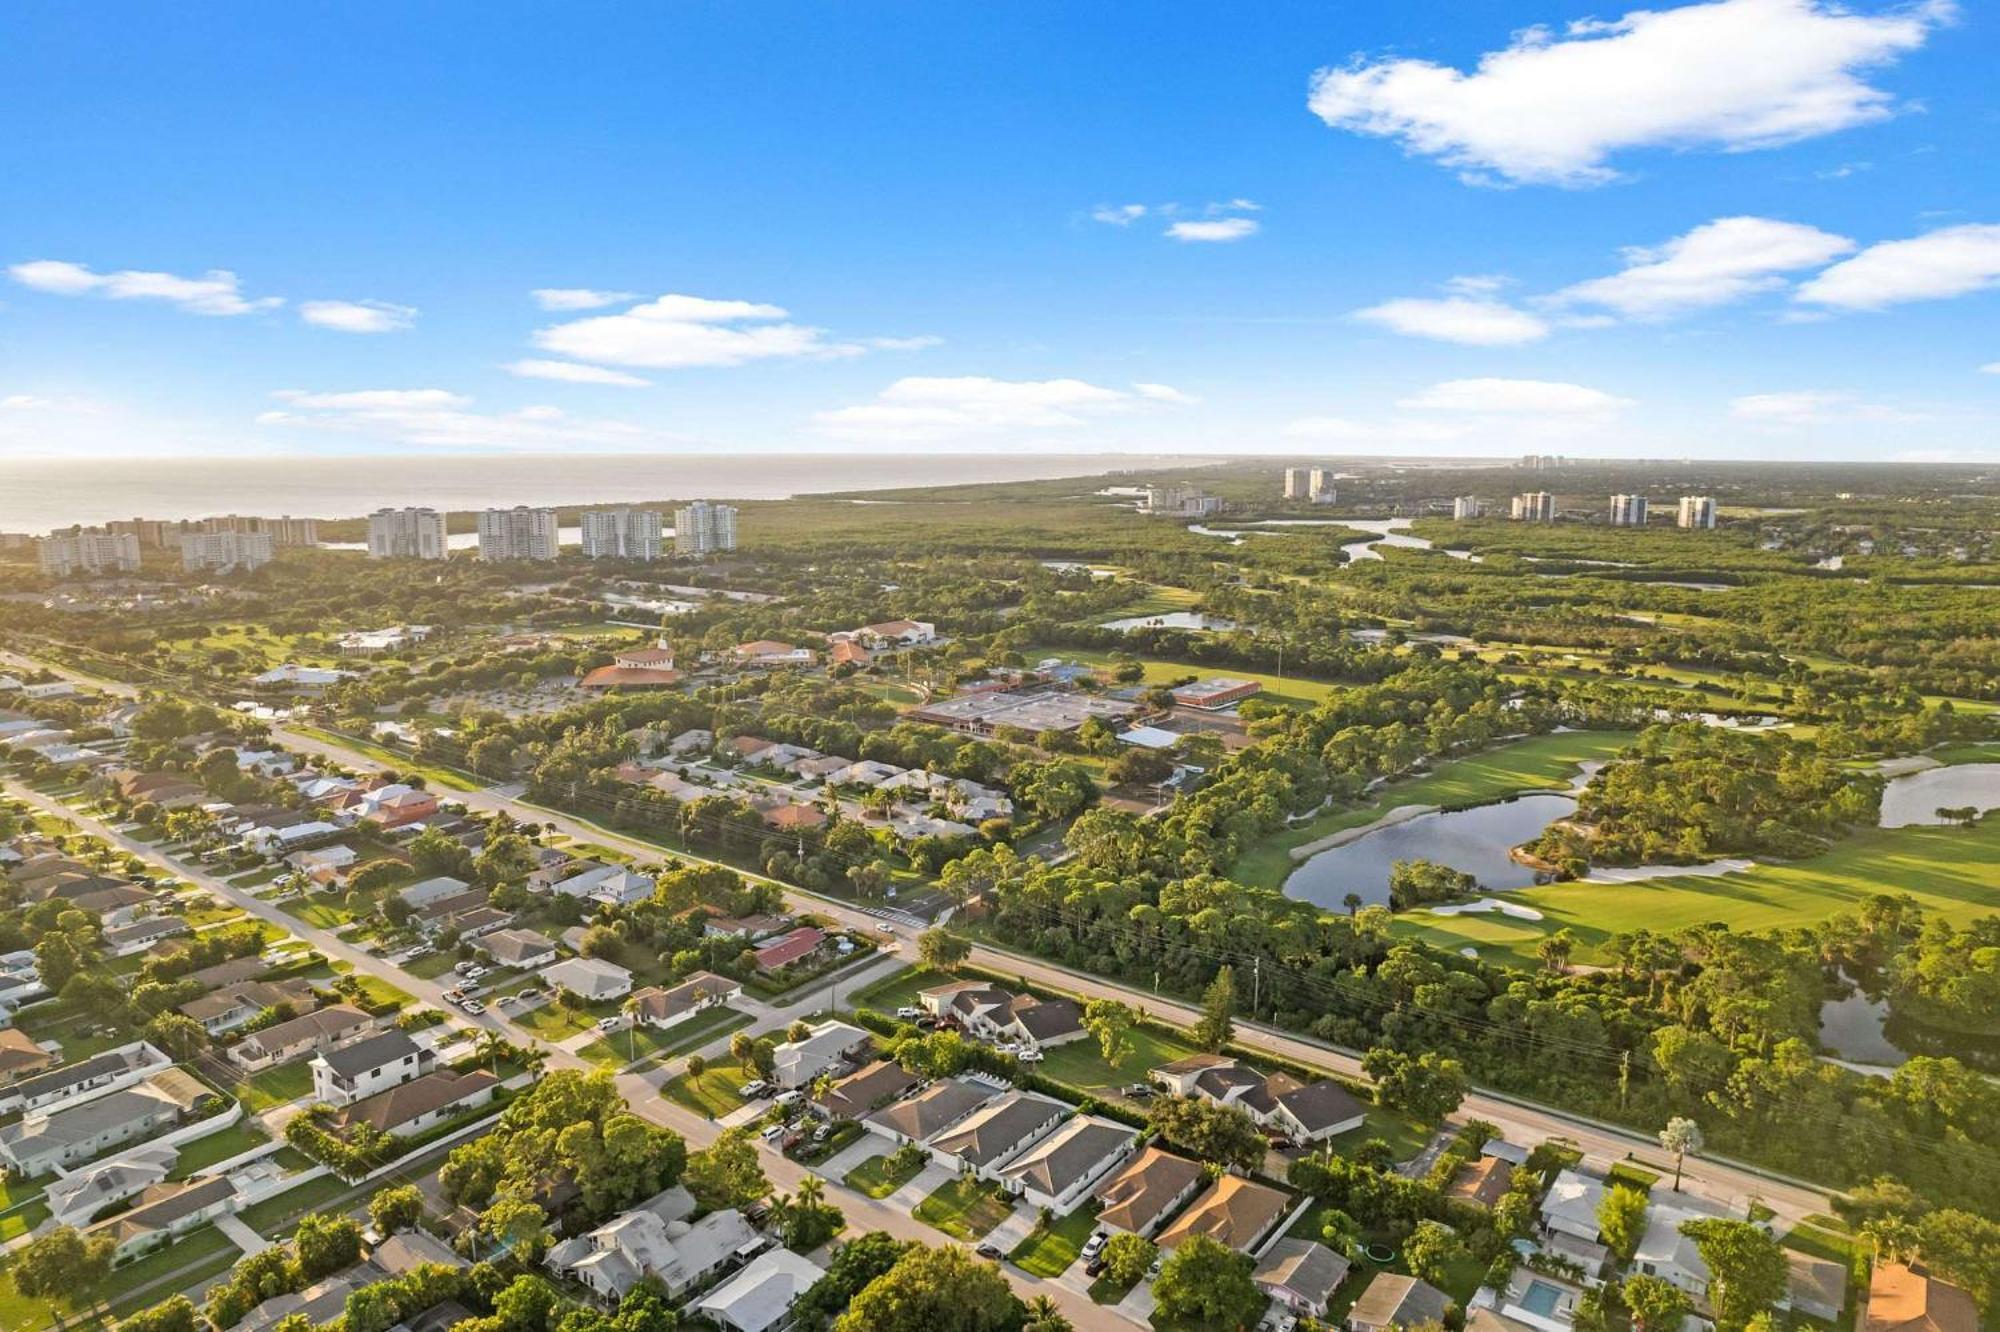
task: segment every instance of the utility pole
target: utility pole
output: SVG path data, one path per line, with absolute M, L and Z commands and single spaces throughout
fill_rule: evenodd
M 1259 1011 L 1260 1003 L 1261 979 L 1261 954 L 1253 959 L 1253 1000 L 1251 1015 L 1254 1019 Z

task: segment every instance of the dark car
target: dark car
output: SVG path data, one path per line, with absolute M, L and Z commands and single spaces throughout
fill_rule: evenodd
M 975 1254 L 981 1258 L 997 1262 L 1001 1260 L 1002 1256 L 1000 1249 L 995 1245 L 990 1243 L 981 1243 L 975 1249 Z

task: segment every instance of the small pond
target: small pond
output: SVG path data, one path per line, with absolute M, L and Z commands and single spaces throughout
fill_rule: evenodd
M 1971 806 L 1983 811 L 2000 808 L 2000 763 L 1976 763 L 1933 768 L 1897 777 L 1887 783 L 1882 799 L 1880 827 L 1894 828 L 1918 825 L 1935 826 L 1945 823 L 1935 815 L 1937 809 Z
M 1219 632 L 1236 629 L 1236 623 L 1223 618 L 1192 612 L 1172 612 L 1153 615 L 1132 617 L 1103 622 L 1100 627 L 1126 632 L 1147 628 L 1158 628 Z
M 1454 811 L 1438 811 L 1375 830 L 1341 846 L 1322 851 L 1301 864 L 1284 882 L 1285 893 L 1338 912 L 1348 892 L 1360 894 L 1364 905 L 1388 905 L 1390 871 L 1397 860 L 1427 859 L 1476 876 L 1483 890 L 1519 889 L 1536 883 L 1535 871 L 1508 858 L 1512 848 L 1535 837 L 1550 823 L 1574 812 L 1577 800 L 1566 794 L 1535 794 Z

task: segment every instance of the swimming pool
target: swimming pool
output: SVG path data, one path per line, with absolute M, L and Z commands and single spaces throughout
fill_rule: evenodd
M 1517 1302 L 1520 1308 L 1543 1318 L 1552 1318 L 1564 1294 L 1560 1288 L 1538 1280 L 1531 1280 Z

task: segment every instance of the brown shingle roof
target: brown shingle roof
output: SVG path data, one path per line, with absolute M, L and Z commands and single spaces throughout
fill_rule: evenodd
M 492 1075 L 482 1070 L 461 1075 L 439 1070 L 366 1098 L 347 1108 L 343 1115 L 345 1123 L 367 1122 L 385 1133 L 426 1114 L 466 1099 L 498 1083 Z
M 1098 1221 L 1138 1233 L 1145 1230 L 1158 1220 L 1167 1207 L 1203 1175 L 1203 1166 L 1155 1147 L 1148 1147 L 1133 1161 L 1097 1189 L 1096 1195 L 1102 1204 Z
M 1978 1332 L 1979 1322 L 1977 1306 L 1968 1292 L 1902 1263 L 1877 1263 L 1871 1280 L 1864 1332 Z
M 1287 1195 L 1275 1189 L 1232 1175 L 1223 1175 L 1159 1236 L 1159 1247 L 1170 1250 L 1197 1233 L 1205 1235 L 1228 1247 L 1246 1251 L 1279 1219 L 1287 1205 Z

